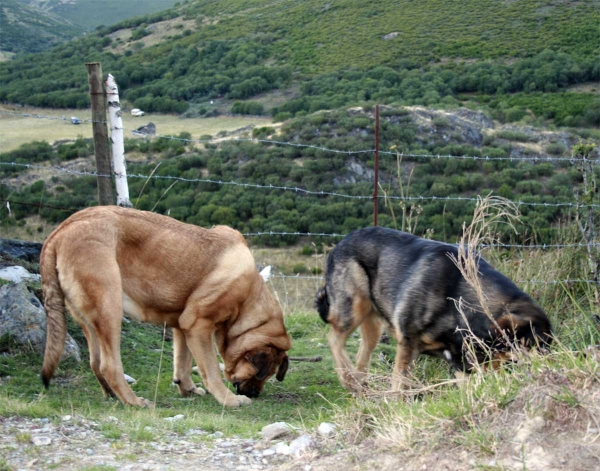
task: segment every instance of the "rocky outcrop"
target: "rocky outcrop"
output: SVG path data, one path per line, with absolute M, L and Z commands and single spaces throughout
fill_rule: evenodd
M 46 314 L 40 301 L 28 288 L 25 282 L 7 284 L 0 287 L 0 337 L 9 336 L 16 344 L 33 348 L 36 352 L 43 354 L 45 345 L 46 329 Z M 63 358 L 73 357 L 80 362 L 80 348 L 68 333 Z
M 40 252 L 43 244 L 40 243 L 9 239 L 0 239 L 0 254 L 7 255 L 13 259 L 29 262 L 39 263 Z

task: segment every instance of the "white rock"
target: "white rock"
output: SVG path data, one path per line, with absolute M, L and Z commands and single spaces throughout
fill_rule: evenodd
M 271 441 L 277 438 L 289 435 L 293 432 L 291 428 L 287 423 L 283 422 L 276 422 L 266 426 L 262 428 L 261 433 L 263 440 L 267 441 Z
M 285 455 L 289 455 L 291 454 L 291 450 L 289 445 L 283 442 L 279 442 L 273 449 L 278 454 Z
M 124 374 L 124 379 L 125 377 L 126 382 L 131 384 L 136 383 L 137 380 L 126 374 Z
M 51 444 L 51 440 L 50 437 L 39 435 L 41 436 L 35 436 L 31 438 L 31 442 L 36 446 L 46 446 Z
M 313 444 L 311 437 L 307 435 L 301 435 L 301 436 L 292 441 L 289 446 L 291 452 L 294 456 L 299 457 L 311 448 Z
M 267 449 L 262 452 L 262 455 L 266 457 L 267 456 L 271 456 L 275 454 L 276 453 L 275 450 L 271 449 Z
M 40 281 L 42 276 L 30 273 L 28 270 L 23 267 L 19 266 L 12 266 L 0 269 L 0 279 L 17 283 L 26 280 Z
M 311 465 L 305 465 L 304 470 L 305 471 L 311 471 L 312 467 Z
M 72 416 L 68 415 L 66 415 L 62 417 L 61 420 L 66 422 L 71 420 L 72 418 Z
M 336 425 L 331 423 L 325 422 L 324 422 L 319 425 L 318 430 L 319 435 L 323 437 L 329 437 L 335 434 L 337 430 L 337 429 Z
M 183 414 L 179 414 L 177 415 L 172 417 L 168 417 L 164 418 L 165 421 L 170 422 L 178 421 L 184 418 L 185 417 Z

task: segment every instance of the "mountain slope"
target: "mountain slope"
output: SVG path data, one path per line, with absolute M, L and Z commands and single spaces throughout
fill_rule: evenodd
M 178 0 L 144 0 L 140 1 L 124 0 L 72 0 L 68 1 L 62 0 L 20 0 L 22 3 L 48 11 L 89 30 L 101 25 L 110 25 L 132 17 L 150 14 L 172 7 Z
M 0 7 L 0 50 L 14 53 L 25 52 L 37 52 L 48 49 L 83 33 L 84 29 L 79 27 L 67 20 L 50 12 L 30 7 L 15 0 L 2 0 Z
M 0 66 L 0 101 L 51 107 L 87 107 L 89 102 L 84 62 L 98 61 L 116 77 L 124 96 L 132 105 L 150 111 L 182 113 L 193 103 L 194 109 L 206 111 L 208 101 L 224 97 L 230 110 L 234 100 L 264 99 L 264 94 L 277 89 L 295 90 L 296 99 L 281 106 L 250 106 L 246 109 L 266 109 L 280 119 L 324 109 L 375 101 L 386 104 L 417 105 L 454 104 L 464 93 L 502 96 L 492 105 L 500 109 L 512 108 L 504 94 L 524 93 L 511 116 L 524 116 L 533 104 L 542 109 L 544 119 L 558 117 L 556 125 L 595 125 L 600 119 L 592 94 L 563 94 L 568 86 L 598 80 L 600 69 L 595 26 L 600 18 L 597 0 L 575 2 L 527 0 L 505 2 L 481 0 L 466 2 L 391 0 L 357 2 L 342 0 L 325 4 L 319 1 L 196 0 L 163 12 L 111 26 L 37 56 L 33 64 L 28 57 Z M 539 93 L 552 93 L 552 111 L 540 106 Z

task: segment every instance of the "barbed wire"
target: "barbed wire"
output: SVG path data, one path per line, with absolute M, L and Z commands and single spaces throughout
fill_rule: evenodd
M 220 144 L 230 142 L 249 142 L 311 149 L 329 153 L 347 155 L 374 154 L 375 149 L 347 150 L 335 149 L 316 145 L 270 139 L 247 138 L 239 137 L 222 138 L 200 139 L 192 139 L 182 138 L 170 135 L 155 134 L 155 138 L 178 141 L 188 143 L 213 144 Z M 533 162 L 563 162 L 574 163 L 576 159 L 569 157 L 535 156 L 510 156 L 506 157 L 474 156 L 465 155 L 408 153 L 392 151 L 379 150 L 379 155 L 399 156 L 403 158 L 430 159 L 451 159 L 485 161 L 509 161 L 516 162 L 520 161 Z M 12 116 L 64 121 L 71 121 L 65 116 L 60 117 L 28 113 L 18 113 L 0 110 L 0 115 L 5 115 Z M 81 119 L 80 123 L 93 123 L 110 124 L 106 121 L 95 121 L 91 119 Z M 600 160 L 591 160 L 595 164 L 600 164 Z M 128 130 L 124 126 L 123 128 L 110 128 L 113 129 Z
M 215 139 L 192 139 L 180 138 L 175 136 L 155 134 L 157 138 L 193 143 L 212 144 L 218 144 L 230 142 L 249 142 L 287 146 L 299 148 L 305 148 L 322 151 L 322 152 L 347 155 L 374 154 L 376 149 L 346 150 L 334 149 L 316 145 L 266 139 L 236 137 Z M 388 155 L 412 158 L 435 159 L 450 159 L 469 160 L 492 161 L 519 161 L 542 162 L 565 162 L 572 163 L 577 160 L 573 158 L 555 157 L 548 156 L 514 157 L 469 156 L 467 155 L 460 156 L 448 154 L 419 154 L 379 150 L 379 155 Z M 593 163 L 600 163 L 594 160 Z
M 514 283 L 520 283 L 524 284 L 528 283 L 535 284 L 572 284 L 579 283 L 596 284 L 600 284 L 600 281 L 584 279 L 575 279 L 553 280 L 544 280 L 535 279 L 531 280 L 518 280 Z M 269 279 L 273 278 L 286 279 L 309 280 L 325 280 L 325 277 L 321 276 L 292 275 L 291 275 L 273 274 L 269 275 Z
M 173 181 L 179 181 L 187 183 L 203 183 L 260 189 L 288 191 L 303 194 L 317 196 L 328 196 L 358 200 L 373 200 L 373 195 L 352 195 L 343 193 L 320 190 L 309 190 L 298 187 L 291 187 L 280 185 L 264 185 L 252 183 L 246 183 L 234 181 L 216 180 L 200 178 L 189 178 L 166 175 L 120 174 L 116 173 L 108 174 L 100 174 L 94 171 L 79 171 L 57 166 L 46 166 L 13 162 L 0 162 L 1 166 L 8 166 L 49 170 L 74 175 L 110 178 L 114 177 L 119 178 L 152 179 L 159 179 Z M 465 197 L 439 196 L 408 196 L 378 195 L 377 199 L 418 202 L 437 201 L 447 201 L 478 202 L 479 198 Z M 549 207 L 596 208 L 600 208 L 600 204 L 580 204 L 571 202 L 553 203 L 518 201 L 511 201 L 518 206 Z
M 478 245 L 478 249 L 501 248 L 517 248 L 538 249 L 547 250 L 545 249 L 568 248 L 579 248 L 588 247 L 588 244 L 582 243 L 556 244 L 514 244 L 499 243 L 495 244 L 482 244 Z M 330 238 L 344 237 L 349 234 L 310 232 L 293 232 L 271 231 L 265 231 L 261 232 L 252 232 L 242 233 L 245 237 L 268 236 L 283 236 L 316 237 L 332 237 Z M 590 244 L 594 247 L 598 245 L 600 244 Z

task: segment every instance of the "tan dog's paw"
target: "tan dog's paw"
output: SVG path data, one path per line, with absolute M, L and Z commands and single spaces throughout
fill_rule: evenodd
M 224 406 L 231 407 L 238 407 L 244 404 L 248 404 L 253 403 L 251 399 L 245 396 L 241 395 L 236 395 L 232 393 L 227 395 L 225 399 L 222 403 Z
M 136 397 L 137 401 L 131 405 L 144 408 L 153 408 L 154 404 L 150 401 L 146 399 L 141 397 Z
M 203 389 L 199 387 L 194 387 L 187 391 L 187 393 L 188 395 L 195 394 L 195 395 L 204 396 L 206 393 L 207 392 Z

